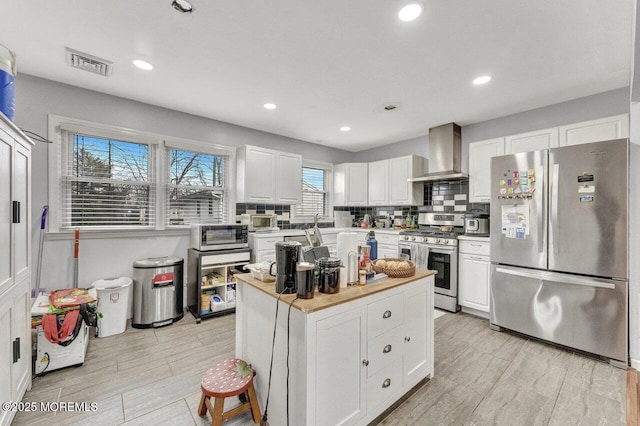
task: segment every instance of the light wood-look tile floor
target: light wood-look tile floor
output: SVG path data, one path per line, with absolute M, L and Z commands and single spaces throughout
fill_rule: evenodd
M 380 423 L 387 425 L 625 425 L 625 372 L 602 362 L 510 334 L 490 331 L 488 321 L 462 313 L 447 314 L 435 320 L 435 375 L 430 380 Z M 97 411 L 84 413 L 70 412 L 23 412 L 16 415 L 13 425 L 124 425 L 203 425 L 210 424 L 210 416 L 198 417 L 197 410 L 200 394 L 200 379 L 204 371 L 218 361 L 234 355 L 235 314 L 197 323 L 186 313 L 184 319 L 168 327 L 142 330 L 129 328 L 121 335 L 91 340 L 84 366 L 55 371 L 33 380 L 32 390 L 25 395 L 24 401 L 49 402 L 97 402 Z M 230 425 L 253 425 L 248 412 L 225 423 Z

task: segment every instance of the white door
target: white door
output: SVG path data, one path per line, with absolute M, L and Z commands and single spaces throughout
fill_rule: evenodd
M 412 204 L 413 186 L 415 184 L 406 181 L 409 177 L 413 177 L 413 160 L 412 156 L 407 156 L 390 159 L 389 162 L 389 205 L 399 205 Z
M 405 321 L 404 349 L 403 368 L 403 385 L 407 385 L 415 380 L 414 378 L 418 376 L 429 367 L 427 345 L 427 334 L 429 331 L 427 327 L 427 306 L 428 302 L 427 297 L 426 286 L 420 286 L 419 288 L 404 293 Z
M 13 254 L 12 249 L 12 174 L 13 142 L 4 132 L 0 131 L 0 294 L 7 290 L 13 283 L 13 276 L 14 270 L 12 264 L 12 258 Z
M 12 399 L 17 400 L 25 389 L 30 378 L 31 353 L 30 349 L 31 345 L 30 320 L 27 315 L 30 311 L 29 279 L 28 278 L 17 285 L 13 296 L 12 317 L 12 346 L 16 344 L 16 358 L 12 359 L 11 368 L 11 379 L 13 394 Z
M 389 203 L 388 195 L 389 187 L 389 160 L 381 160 L 383 161 L 370 162 L 368 168 L 368 191 L 369 195 L 368 202 L 369 205 L 385 205 Z
M 572 145 L 623 138 L 629 137 L 629 114 L 620 115 L 593 120 L 562 126 L 559 128 L 560 136 L 560 146 Z
M 367 192 L 368 184 L 368 163 L 353 163 L 347 165 L 347 187 L 346 194 L 347 196 L 346 205 L 366 205 L 368 196 Z
M 8 367 L 12 365 L 13 358 L 12 349 L 12 323 L 11 319 L 12 309 L 12 301 L 10 297 L 5 297 L 0 300 L 0 364 L 3 370 L 0 374 L 0 400 L 3 402 L 11 402 L 13 397 L 11 374 L 12 369 Z M 7 420 L 9 417 L 10 411 L 0 410 L 0 424 L 8 424 Z
M 297 204 L 301 202 L 302 180 L 302 158 L 298 155 L 278 153 L 279 161 L 277 167 L 277 182 L 276 186 L 278 195 L 276 203 L 285 204 Z
M 14 193 L 13 200 L 19 202 L 19 222 L 13 224 L 14 240 L 14 260 L 15 280 L 18 281 L 28 276 L 30 269 L 31 256 L 30 249 L 30 241 L 28 235 L 29 228 L 30 208 L 29 202 L 30 198 L 30 188 L 31 170 L 29 170 L 31 152 L 16 142 L 15 146 L 14 169 Z
M 245 186 L 244 188 L 246 201 L 266 202 L 275 202 L 276 196 L 276 153 L 270 150 L 247 146 L 246 151 L 245 178 Z
M 358 308 L 353 310 L 332 316 L 317 322 L 316 337 L 316 360 L 315 389 L 309 389 L 310 394 L 315 396 L 315 413 L 316 425 L 322 425 L 354 424 L 366 414 L 365 394 L 366 384 L 366 367 L 363 363 L 366 357 L 365 351 L 366 345 L 366 329 L 364 309 Z M 311 413 L 310 418 L 314 417 Z
M 504 154 L 504 138 L 498 138 L 489 140 L 471 143 L 469 145 L 469 202 L 489 202 L 491 197 L 491 183 L 490 166 L 492 157 L 499 156 Z
M 459 253 L 459 301 L 460 305 L 485 312 L 489 312 L 489 284 L 490 264 L 489 259 L 483 256 L 477 256 Z
M 515 135 L 505 137 L 505 153 L 508 154 L 553 148 L 558 146 L 558 128 L 551 128 Z

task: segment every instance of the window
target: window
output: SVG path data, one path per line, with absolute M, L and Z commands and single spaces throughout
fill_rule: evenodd
M 168 148 L 169 177 L 166 188 L 166 220 L 165 225 L 169 226 L 187 223 L 219 223 L 226 222 L 225 193 L 227 156 L 190 151 L 179 149 Z
M 100 229 L 164 229 L 180 227 L 199 222 L 220 223 L 228 221 L 234 207 L 228 190 L 235 149 L 215 145 L 169 138 L 156 135 L 60 117 L 51 115 L 49 131 L 54 143 L 50 147 L 49 187 L 51 231 L 77 228 Z
M 62 226 L 67 227 L 102 226 L 147 226 L 153 224 L 153 176 L 149 170 L 149 154 L 152 148 L 148 145 L 107 139 L 72 133 L 67 136 L 69 140 L 68 154 L 63 160 L 62 176 L 60 180 L 62 197 Z
M 302 171 L 302 203 L 293 206 L 294 217 L 299 218 L 303 217 L 308 218 L 315 217 L 316 213 L 326 217 L 329 208 L 328 203 L 328 178 L 331 165 L 316 163 L 305 162 Z

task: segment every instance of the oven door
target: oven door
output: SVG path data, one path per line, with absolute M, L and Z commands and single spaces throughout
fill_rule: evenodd
M 452 297 L 457 297 L 457 248 L 443 248 L 439 246 L 429 246 L 428 269 L 437 271 L 435 278 L 435 292 Z

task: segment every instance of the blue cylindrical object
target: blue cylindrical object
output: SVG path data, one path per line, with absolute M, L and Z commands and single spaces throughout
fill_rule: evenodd
M 370 260 L 373 260 L 372 261 L 377 259 L 377 240 L 375 239 L 375 235 L 374 231 L 370 231 L 367 237 L 366 244 L 370 246 L 371 247 L 370 252 Z
M 15 90 L 14 79 L 16 72 L 15 61 L 15 57 L 14 53 L 4 46 L 0 44 L 0 110 L 9 120 L 13 121 L 15 114 Z

